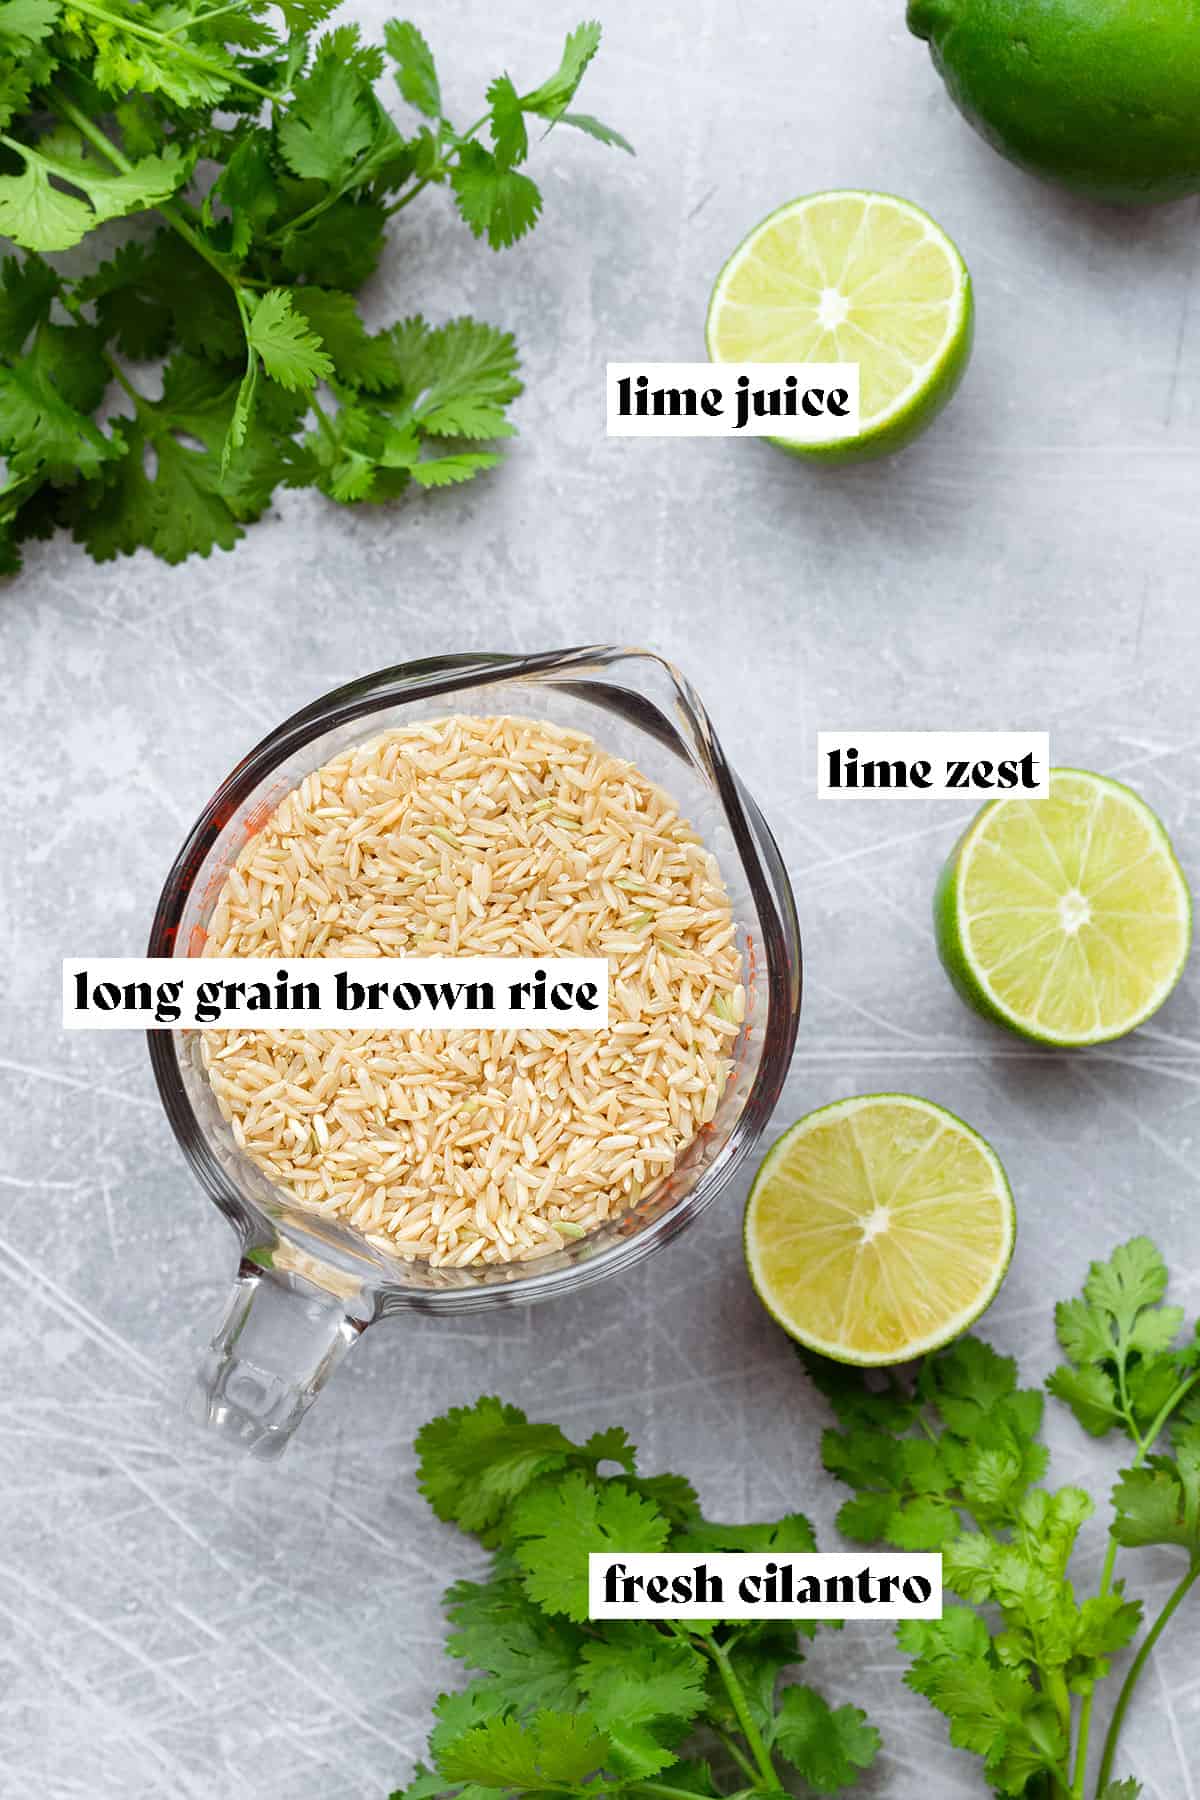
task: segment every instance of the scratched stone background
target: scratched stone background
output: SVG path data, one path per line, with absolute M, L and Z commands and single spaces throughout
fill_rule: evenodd
M 624 1421 L 653 1467 L 687 1469 L 718 1516 L 807 1508 L 831 1543 L 835 1492 L 817 1465 L 823 1410 L 747 1289 L 738 1249 L 743 1179 L 688 1237 L 621 1284 L 499 1319 L 388 1321 L 355 1349 L 278 1467 L 235 1461 L 182 1417 L 181 1398 L 231 1279 L 234 1241 L 187 1174 L 156 1101 L 141 1039 L 58 1030 L 56 961 L 63 953 L 139 953 L 162 876 L 197 809 L 244 750 L 290 710 L 343 679 L 392 661 L 462 648 L 531 649 L 604 639 L 655 645 L 690 673 L 786 851 L 803 919 L 807 989 L 800 1044 L 779 1121 L 856 1090 L 911 1088 L 947 1104 L 988 1134 L 1008 1164 L 1021 1211 L 1022 1241 L 986 1331 L 1038 1378 L 1051 1364 L 1050 1307 L 1116 1239 L 1149 1229 L 1170 1253 L 1178 1297 L 1200 1304 L 1196 1145 L 1200 979 L 1194 971 L 1153 1024 L 1118 1046 L 1072 1059 L 1027 1050 L 968 1016 L 938 972 L 926 917 L 933 878 L 966 813 L 956 802 L 815 802 L 817 727 L 1049 727 L 1056 757 L 1128 777 L 1159 809 L 1200 877 L 1196 703 L 1200 494 L 1200 206 L 1118 216 L 1037 186 L 993 157 L 954 114 L 895 0 L 839 5 L 604 1 L 607 39 L 586 103 L 637 141 L 636 162 L 560 132 L 536 154 L 546 217 L 531 242 L 498 259 L 474 243 L 436 196 L 406 215 L 370 297 L 376 313 L 478 311 L 518 330 L 529 383 L 511 460 L 488 482 L 389 510 L 341 511 L 289 494 L 234 554 L 169 570 L 145 557 L 97 568 L 65 541 L 37 547 L 0 602 L 8 797 L 3 859 L 0 1247 L 0 1792 L 6 1800 L 380 1800 L 420 1754 L 433 1695 L 454 1676 L 441 1655 L 440 1585 L 473 1566 L 469 1546 L 435 1524 L 413 1489 L 413 1431 L 436 1410 L 494 1389 L 577 1430 Z M 797 191 L 858 184 L 898 190 L 930 208 L 959 241 L 978 284 L 978 351 L 962 394 L 932 436 L 897 462 L 837 476 L 805 471 L 763 445 L 604 440 L 601 377 L 605 358 L 697 356 L 710 277 L 750 223 Z M 947 1749 L 941 1721 L 904 1690 L 888 1632 L 857 1626 L 817 1644 L 813 1677 L 870 1709 L 887 1749 L 863 1791 L 882 1800 L 961 1800 L 985 1791 L 971 1759 Z M 561 0 L 443 1 L 414 8 L 442 55 L 452 111 L 473 117 L 482 84 L 506 62 L 524 85 L 541 77 L 575 12 Z M 1154 1800 L 1194 1800 L 1200 1756 L 1200 1607 L 1163 1640 L 1123 1762 Z M 1056 1474 L 1106 1489 L 1115 1457 L 1056 1420 Z M 1153 1599 L 1174 1579 L 1171 1555 L 1142 1552 L 1126 1570 Z

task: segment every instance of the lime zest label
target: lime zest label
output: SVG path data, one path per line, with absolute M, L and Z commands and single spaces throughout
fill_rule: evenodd
M 611 437 L 763 436 L 824 443 L 857 437 L 860 427 L 860 384 L 858 363 L 701 362 L 697 363 L 608 363 L 607 368 L 607 435 Z
M 818 798 L 874 794 L 901 794 L 931 798 L 954 798 L 964 795 L 1018 795 L 1027 799 L 1045 798 L 1049 792 L 1050 762 L 1048 732 L 878 732 L 822 731 L 817 734 Z

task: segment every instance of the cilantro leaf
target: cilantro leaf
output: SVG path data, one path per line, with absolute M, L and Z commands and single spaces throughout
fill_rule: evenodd
M 466 1689 L 440 1695 L 434 1705 L 434 1725 L 429 1735 L 428 1744 L 430 1755 L 436 1760 L 443 1750 L 480 1725 L 508 1716 L 511 1707 L 495 1683 L 489 1682 L 475 1682 Z
M 505 74 L 493 80 L 487 91 L 489 106 L 489 122 L 495 160 L 499 168 L 508 169 L 525 160 L 529 147 L 522 102 L 510 77 Z
M 97 319 L 107 337 L 115 337 L 119 347 L 132 357 L 159 357 L 175 339 L 183 350 L 222 363 L 245 357 L 245 340 L 241 319 L 230 287 L 203 258 L 177 243 L 169 233 L 161 232 L 148 244 L 128 243 L 78 285 L 79 298 L 95 303 Z
M 524 1412 L 493 1397 L 483 1397 L 471 1407 L 454 1408 L 425 1426 L 415 1439 L 419 1459 L 418 1486 L 439 1518 L 458 1524 L 464 1531 L 481 1532 L 496 1524 L 509 1507 L 538 1477 L 565 1465 L 574 1447 L 557 1426 L 529 1423 Z
M 332 417 L 327 412 L 320 422 L 320 429 L 306 437 L 306 446 L 315 463 L 317 484 L 328 497 L 341 504 L 375 502 L 393 498 L 410 483 L 412 467 L 420 456 L 420 439 L 413 424 L 397 424 L 386 414 L 371 407 L 343 402 Z
M 574 97 L 586 70 L 599 48 L 602 34 L 600 25 L 593 20 L 581 24 L 568 34 L 558 68 L 552 76 L 525 97 L 522 103 L 525 109 L 553 121 L 559 118 Z
M 1108 1674 L 1106 1659 L 1131 1643 L 1140 1625 L 1143 1613 L 1142 1602 L 1125 1600 L 1122 1586 L 1119 1582 L 1113 1592 L 1090 1596 L 1080 1607 L 1075 1653 L 1101 1663 L 1101 1674 Z
M 322 287 L 353 290 L 363 285 L 376 268 L 384 244 L 385 210 L 377 200 L 357 194 L 340 196 L 307 224 L 292 223 L 281 233 L 279 256 L 285 270 L 293 276 L 308 278 Z
M 862 1771 L 872 1765 L 880 1746 L 879 1732 L 867 1723 L 866 1715 L 858 1708 L 847 1704 L 833 1710 L 814 1689 L 802 1685 L 786 1686 L 781 1695 L 778 1723 L 772 1745 L 795 1768 L 808 1787 L 821 1794 L 835 1793 L 857 1781 Z
M 1175 1457 L 1160 1455 L 1150 1457 L 1145 1466 L 1123 1471 L 1112 1495 L 1116 1514 L 1112 1533 L 1118 1543 L 1129 1546 L 1178 1545 L 1188 1550 L 1194 1559 L 1200 1560 L 1200 1424 L 1185 1424 L 1176 1434 Z
M 134 417 L 118 420 L 126 453 L 78 492 L 70 510 L 75 535 L 99 562 L 147 546 L 168 563 L 180 562 L 189 554 L 208 555 L 214 547 L 230 550 L 242 534 L 242 523 L 259 516 L 276 486 L 307 478 L 309 469 L 289 437 L 297 422 L 296 404 L 283 394 L 260 409 L 239 454 L 222 474 L 222 456 L 239 387 L 237 375 L 179 352 L 164 368 L 162 397 L 157 401 L 139 401 Z M 147 470 L 147 452 L 153 453 L 153 475 Z
M 81 241 L 90 229 L 101 222 L 160 204 L 170 197 L 188 172 L 188 164 L 179 149 L 171 145 L 159 155 L 144 157 L 124 172 L 103 165 L 76 131 L 64 126 L 44 135 L 35 145 L 14 145 L 25 165 L 22 174 L 0 176 L 0 232 L 22 247 L 42 252 L 66 250 Z M 82 191 L 84 200 L 51 186 L 51 176 Z
M 57 483 L 97 477 L 105 465 L 121 456 L 124 446 L 118 430 L 106 435 L 90 418 L 108 385 L 108 370 L 99 353 L 99 335 L 87 326 L 62 327 L 42 322 L 28 352 L 0 366 L 0 446 L 8 460 L 10 477 L 22 478 L 36 472 Z
M 60 278 L 38 255 L 30 253 L 21 261 L 7 256 L 0 267 L 0 355 L 7 359 L 19 356 L 33 328 L 48 320 L 52 303 L 60 291 Z
M 155 281 L 151 254 L 141 243 L 127 243 L 75 287 L 78 299 L 95 306 L 97 321 L 106 340 L 112 339 L 124 354 L 138 360 L 163 355 L 170 344 L 174 322 L 170 301 Z
M 425 116 L 434 120 L 440 119 L 442 106 L 439 81 L 432 51 L 418 28 L 409 21 L 390 20 L 384 26 L 384 41 L 388 54 L 396 65 L 394 77 L 402 97 Z
M 59 0 L 5 0 L 0 6 L 0 128 L 4 128 L 28 107 L 35 88 L 45 83 L 53 71 L 57 59 L 45 43 L 54 29 L 60 14 Z
M 125 98 L 134 93 L 159 96 L 181 108 L 213 107 L 223 100 L 229 101 L 237 70 L 235 60 L 220 43 L 206 40 L 202 59 L 179 56 L 177 33 L 185 38 L 190 16 L 185 6 L 171 3 L 128 9 L 132 23 L 143 28 L 136 33 L 124 26 L 124 7 L 109 0 L 103 21 L 89 15 L 72 15 L 72 32 L 91 40 L 94 51 L 90 69 L 91 78 L 100 90 Z
M 1116 1249 L 1107 1263 L 1093 1262 L 1084 1285 L 1084 1296 L 1093 1308 L 1109 1316 L 1117 1334 L 1133 1335 L 1143 1309 L 1155 1306 L 1165 1295 L 1168 1278 L 1165 1262 L 1157 1248 L 1149 1238 L 1139 1237 Z
M 352 296 L 344 292 L 307 285 L 291 289 L 290 297 L 293 310 L 308 321 L 331 361 L 339 383 L 370 393 L 394 387 L 402 381 L 403 373 L 389 333 L 370 335 L 363 324 Z
M 599 1465 L 605 1461 L 617 1463 L 626 1475 L 632 1477 L 636 1474 L 637 1463 L 635 1450 L 624 1427 L 611 1427 L 592 1434 L 582 1447 L 582 1455 L 591 1465 L 594 1472 L 599 1472 Z
M 1122 1428 L 1137 1442 L 1171 1398 L 1190 1365 L 1190 1351 L 1172 1348 L 1183 1321 L 1182 1308 L 1162 1304 L 1169 1278 L 1161 1254 L 1150 1240 L 1140 1236 L 1117 1248 L 1107 1262 L 1092 1262 L 1081 1296 L 1058 1304 L 1055 1314 L 1059 1341 L 1068 1359 L 1046 1382 L 1050 1392 L 1069 1406 L 1084 1429 L 1094 1436 L 1104 1436 L 1114 1425 Z
M 242 135 L 231 149 L 226 162 L 204 202 L 204 216 L 211 229 L 214 223 L 214 203 L 219 202 L 228 210 L 226 242 L 231 253 L 240 258 L 247 255 L 257 234 L 266 232 L 281 206 L 281 192 L 275 176 L 270 132 L 255 126 Z
M 1060 1770 L 1068 1752 L 1066 1734 L 1052 1704 L 1038 1693 L 1021 1673 L 1006 1669 L 985 1658 L 941 1657 L 916 1660 L 905 1675 L 906 1683 L 949 1718 L 951 1743 L 982 1756 L 987 1773 L 1000 1794 L 1022 1796 L 1034 1775 Z
M 1081 1367 L 1061 1366 L 1046 1379 L 1047 1391 L 1070 1407 L 1078 1422 L 1091 1436 L 1103 1436 L 1123 1418 L 1115 1382 L 1104 1368 L 1088 1364 Z
M 513 1719 L 496 1719 L 470 1730 L 439 1753 L 438 1766 L 447 1781 L 463 1781 L 508 1790 L 537 1791 L 556 1786 L 579 1786 L 602 1767 L 609 1753 L 609 1742 L 586 1713 L 563 1714 L 546 1710 L 537 1714 L 528 1727 Z
M 631 1478 L 626 1484 L 630 1489 L 655 1507 L 675 1530 L 685 1530 L 701 1522 L 701 1510 L 696 1490 L 684 1477 L 671 1472 L 664 1472 L 652 1476 Z
M 313 72 L 296 83 L 292 101 L 276 128 L 276 139 L 282 156 L 290 169 L 300 177 L 336 185 L 344 179 L 356 161 L 371 145 L 375 135 L 376 107 L 369 83 L 351 66 L 330 53 L 319 54 Z
M 560 1618 L 550 1619 L 531 1602 L 517 1579 L 508 1576 L 480 1584 L 462 1580 L 452 1586 L 446 1594 L 447 1613 L 455 1628 L 447 1641 L 448 1652 L 491 1677 L 486 1690 L 504 1704 L 523 1710 L 533 1707 L 564 1709 L 576 1702 L 575 1665 L 583 1641 L 580 1633 Z
M 511 334 L 470 318 L 458 318 L 439 328 L 429 328 L 421 319 L 410 319 L 392 330 L 391 339 L 400 385 L 409 402 L 412 415 L 424 431 L 442 437 L 489 438 L 511 435 L 513 429 L 503 411 L 522 391 L 515 343 Z
M 471 479 L 477 474 L 497 466 L 500 460 L 498 454 L 487 452 L 461 452 L 438 457 L 422 458 L 413 462 L 408 471 L 411 478 L 424 488 L 434 488 L 460 484 Z
M 517 1560 L 523 1570 L 527 1593 L 545 1610 L 582 1621 L 588 1617 L 588 1555 L 592 1552 L 646 1552 L 664 1549 L 671 1528 L 653 1506 L 615 1479 L 597 1486 L 581 1472 L 573 1471 L 556 1480 L 542 1482 L 525 1492 L 515 1505 L 510 1522 Z
M 336 10 L 340 0 L 276 0 L 290 32 L 309 33 Z
M 648 1777 L 663 1771 L 674 1761 L 674 1750 L 705 1703 L 706 1662 L 699 1652 L 682 1639 L 663 1637 L 653 1628 L 634 1623 L 610 1631 L 606 1641 L 585 1645 L 580 1662 L 579 1682 L 587 1697 L 589 1712 L 611 1743 L 610 1766 L 625 1776 Z
M 5 48 L 29 50 L 49 37 L 56 25 L 61 13 L 60 0 L 5 0 L 0 6 L 0 44 Z
M 676 1539 L 674 1547 L 686 1553 L 711 1553 L 734 1552 L 764 1553 L 773 1552 L 807 1554 L 816 1550 L 816 1539 L 810 1522 L 804 1514 L 791 1513 L 778 1520 L 742 1525 L 730 1525 L 700 1521 L 690 1526 Z
M 509 247 L 534 227 L 541 212 L 542 201 L 539 189 L 530 178 L 511 168 L 503 166 L 496 156 L 473 140 L 464 144 L 451 175 L 451 183 L 460 213 L 476 237 L 485 236 L 494 250 Z
M 559 113 L 557 124 L 567 125 L 582 132 L 603 144 L 621 149 L 632 156 L 636 154 L 633 145 L 618 131 L 591 115 L 574 112 Z
M 288 391 L 311 390 L 318 381 L 332 375 L 334 364 L 323 349 L 321 337 L 310 329 L 306 318 L 295 311 L 290 293 L 284 289 L 271 289 L 253 303 L 248 322 L 247 338 L 250 348 L 260 356 L 267 375 Z

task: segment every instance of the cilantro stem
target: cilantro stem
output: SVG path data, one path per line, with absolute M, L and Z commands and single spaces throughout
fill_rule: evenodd
M 278 101 L 279 96 L 245 76 L 233 66 L 208 57 L 162 32 L 122 15 L 115 14 L 89 0 L 71 0 L 72 10 L 96 19 L 106 25 L 168 48 L 181 59 L 273 103 Z
M 1099 1800 L 1110 1780 L 1119 1738 L 1127 1710 L 1146 1663 L 1156 1644 L 1174 1614 L 1200 1575 L 1200 1557 L 1192 1560 L 1185 1574 L 1173 1590 L 1144 1639 L 1125 1677 L 1105 1739 L 1096 1792 Z
M 314 391 L 309 397 L 309 405 L 316 417 L 322 431 L 335 451 L 339 448 L 337 434 L 329 416 L 321 406 Z
M 1138 1468 L 1150 1452 L 1173 1412 L 1200 1379 L 1199 1369 L 1181 1383 L 1163 1405 L 1144 1436 L 1137 1433 L 1130 1418 L 1130 1429 L 1136 1440 L 1137 1450 L 1132 1467 Z M 1082 1700 L 1071 1793 L 1073 1800 L 1084 1800 L 1086 1768 L 1095 1692 L 1094 1686 Z M 1116 1740 L 1132 1688 L 1129 1677 L 1142 1666 L 1151 1646 L 1148 1637 L 1130 1670 L 1118 1701 L 1118 1710 L 1110 1726 L 1105 1748 L 1109 1768 L 1116 1748 Z M 1098 1592 L 1103 1599 L 1111 1590 L 1119 1547 L 1115 1539 L 1110 1536 Z M 1157 1638 L 1169 1618 L 1169 1614 L 1156 1623 L 1153 1635 Z
M 211 20 L 232 12 L 244 14 L 245 8 L 242 0 L 228 0 L 228 3 L 214 8 L 207 12 L 194 14 L 163 34 L 165 38 L 173 41 L 179 31 L 210 22 Z
M 1188 1393 L 1200 1380 L 1200 1370 L 1196 1370 L 1176 1390 L 1160 1410 L 1145 1437 L 1142 1454 L 1148 1454 L 1171 1415 Z
M 406 193 L 386 210 L 385 216 L 392 217 L 410 203 L 422 191 L 430 184 L 443 178 L 451 166 L 449 158 L 440 156 L 434 169 L 420 180 Z M 487 121 L 489 115 L 485 114 L 472 124 L 460 137 L 450 156 L 457 154 L 465 143 L 472 139 Z
M 753 1765 L 741 1750 L 732 1736 L 713 1727 L 714 1734 L 743 1773 L 752 1783 L 757 1784 L 758 1774 Z
M 194 228 L 172 202 L 162 202 L 155 209 L 166 222 L 231 288 L 247 343 L 248 355 L 252 354 L 249 344 L 249 317 L 240 280 L 207 245 L 201 233 Z M 57 111 L 72 124 L 89 143 L 123 173 L 128 173 L 135 167 L 119 148 L 72 102 L 58 91 L 53 96 Z
M 682 1789 L 663 1783 L 646 1780 L 638 1780 L 622 1787 L 621 1792 L 660 1797 L 660 1800 L 695 1800 L 695 1796 Z
M 701 1643 L 716 1665 L 747 1744 L 763 1781 L 771 1792 L 777 1792 L 782 1785 L 767 1748 L 750 1712 L 743 1689 L 730 1659 L 723 1647 L 711 1639 L 702 1639 Z
M 146 404 L 146 399 L 128 378 L 121 366 L 111 354 L 106 350 L 101 353 L 114 379 L 132 401 L 138 412 L 142 412 Z

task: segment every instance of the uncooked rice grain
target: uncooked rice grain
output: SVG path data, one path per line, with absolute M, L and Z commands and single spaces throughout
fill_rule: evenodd
M 203 953 L 219 957 L 482 955 L 607 957 L 610 965 L 609 1027 L 601 1032 L 352 1030 L 215 1030 L 202 1033 L 202 1055 L 215 1096 L 241 1150 L 301 1207 L 347 1224 L 400 1258 L 443 1267 L 533 1259 L 560 1248 L 650 1195 L 717 1110 L 746 1008 L 732 909 L 716 862 L 665 792 L 584 734 L 542 721 L 508 716 L 450 718 L 391 730 L 339 755 L 294 788 L 241 852 L 218 894 Z

